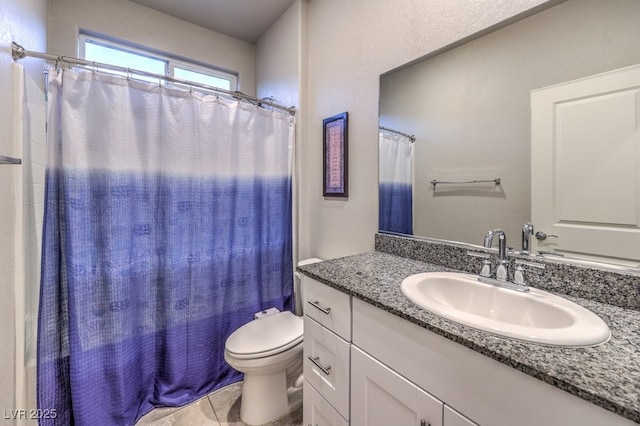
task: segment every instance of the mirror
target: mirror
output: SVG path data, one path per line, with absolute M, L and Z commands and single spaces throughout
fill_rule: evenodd
M 640 63 L 640 3 L 636 0 L 569 0 L 470 41 L 382 75 L 380 81 L 380 110 L 379 125 L 392 131 L 381 130 L 380 134 L 399 132 L 415 136 L 415 142 L 411 144 L 413 173 L 411 201 L 389 195 L 386 181 L 386 155 L 380 155 L 380 230 L 481 245 L 484 235 L 489 229 L 502 228 L 506 233 L 508 246 L 520 250 L 523 223 L 531 221 L 531 119 L 530 97 L 533 90 Z M 410 229 L 392 229 L 383 216 L 400 205 L 413 205 Z M 432 184 L 433 179 L 439 182 L 477 182 L 452 184 Z

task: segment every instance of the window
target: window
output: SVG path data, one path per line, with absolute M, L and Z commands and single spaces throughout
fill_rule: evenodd
M 120 66 L 151 73 L 165 75 L 176 78 L 195 82 L 231 91 L 237 90 L 237 76 L 234 74 L 186 62 L 121 44 L 105 40 L 81 33 L 79 40 L 79 49 L 80 57 L 86 60 Z M 140 80 L 155 81 L 153 77 L 137 76 Z M 109 71 L 115 74 L 126 75 L 122 72 Z

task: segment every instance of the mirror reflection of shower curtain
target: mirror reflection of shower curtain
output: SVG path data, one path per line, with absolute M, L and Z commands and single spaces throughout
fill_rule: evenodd
M 379 227 L 380 231 L 408 234 L 413 234 L 413 201 L 412 197 L 413 183 L 413 142 L 406 136 L 386 131 L 380 129 L 379 136 Z
M 65 70 L 51 77 L 49 95 L 50 108 L 43 255 L 38 341 L 38 405 L 44 414 L 55 410 L 55 418 L 40 418 L 41 424 L 131 424 L 156 406 L 181 406 L 223 386 L 241 380 L 242 376 L 223 360 L 225 340 L 235 330 L 252 319 L 255 312 L 271 307 L 289 311 L 292 307 L 293 272 L 292 257 L 292 159 L 295 120 L 286 112 L 268 111 L 248 103 L 97 73 Z

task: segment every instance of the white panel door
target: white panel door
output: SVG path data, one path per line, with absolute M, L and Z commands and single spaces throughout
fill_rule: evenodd
M 549 235 L 545 240 L 533 239 L 533 250 L 555 251 L 583 258 L 633 264 L 640 263 L 640 110 L 639 106 L 640 80 L 640 66 L 633 66 L 531 92 L 532 124 L 532 221 L 536 229 Z
M 353 345 L 352 347 L 351 408 L 351 425 L 382 426 L 394 425 L 437 426 L 442 426 L 443 412 L 443 403 L 430 395 Z

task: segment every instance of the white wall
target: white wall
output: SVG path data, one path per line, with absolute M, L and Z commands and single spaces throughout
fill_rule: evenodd
M 377 139 L 379 76 L 403 64 L 421 57 L 468 36 L 547 2 L 543 0 L 461 0 L 455 2 L 419 0 L 309 0 L 309 32 L 308 36 L 309 68 L 309 96 L 305 106 L 308 110 L 303 147 L 309 147 L 302 154 L 302 166 L 300 258 L 312 256 L 330 258 L 373 250 L 374 235 L 378 230 L 377 177 Z M 349 111 L 349 200 L 322 199 L 322 119 L 344 111 Z
M 0 170 L 0 256 L 0 341 L 0 390 L 0 409 L 5 410 L 28 407 L 16 407 L 15 388 L 16 367 L 23 368 L 16 362 L 16 340 L 24 345 L 23 337 L 15 335 L 16 322 L 15 313 L 16 298 L 15 293 L 15 265 L 16 259 L 14 255 L 15 239 L 16 207 L 14 203 L 16 198 L 15 186 L 22 171 L 20 166 L 1 165 Z M 19 148 L 13 145 L 13 88 L 11 42 L 15 41 L 23 45 L 26 49 L 44 51 L 47 47 L 47 22 L 48 0 L 3 0 L 0 4 L 0 98 L 0 155 L 18 156 Z M 25 67 L 28 74 L 42 85 L 42 62 L 35 59 L 26 59 L 20 62 Z M 11 420 L 3 420 L 8 424 L 16 423 Z
M 306 11 L 306 2 L 302 0 L 296 0 L 263 36 L 256 43 L 255 67 L 256 73 L 256 96 L 260 98 L 273 96 L 275 102 L 282 105 L 299 107 L 300 102 L 300 93 L 299 86 L 301 78 L 300 72 L 301 64 L 301 42 L 303 30 L 303 15 Z
M 186 22 L 127 0 L 54 0 L 50 12 L 50 53 L 77 57 L 77 38 L 79 29 L 134 43 L 144 48 L 151 48 L 170 55 L 199 62 L 204 65 L 212 65 L 233 72 L 239 73 L 239 90 L 250 95 L 255 95 L 254 45 Z

